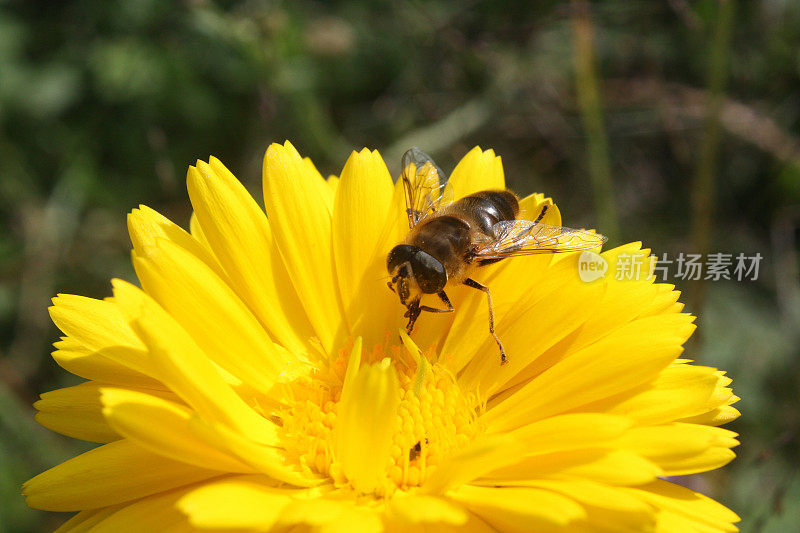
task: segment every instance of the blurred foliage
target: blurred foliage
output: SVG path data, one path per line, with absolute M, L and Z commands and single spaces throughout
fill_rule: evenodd
M 510 187 L 521 193 L 543 190 L 558 201 L 568 226 L 590 226 L 615 218 L 619 229 L 599 227 L 617 243 L 641 239 L 658 254 L 698 251 L 690 231 L 700 216 L 690 205 L 700 182 L 708 194 L 710 250 L 765 256 L 758 282 L 675 283 L 697 296 L 688 310 L 698 315 L 699 332 L 686 356 L 730 370 L 744 416 L 731 427 L 743 434 L 738 460 L 724 470 L 701 477 L 707 491 L 743 515 L 743 531 L 800 531 L 800 478 L 797 471 L 800 418 L 800 290 L 797 244 L 800 204 L 800 3 L 788 0 L 548 1 L 277 2 L 267 1 L 4 1 L 0 5 L 0 454 L 0 530 L 15 531 L 51 530 L 63 517 L 26 509 L 18 493 L 20 482 L 86 447 L 43 430 L 34 423 L 30 406 L 39 393 L 76 382 L 49 359 L 49 345 L 59 336 L 45 312 L 57 291 L 106 297 L 111 276 L 133 280 L 123 214 L 143 202 L 186 226 L 190 211 L 181 176 L 196 157 L 219 156 L 253 191 L 259 187 L 261 158 L 268 143 L 289 139 L 325 173 L 338 173 L 351 148 L 379 147 L 394 172 L 404 149 L 418 144 L 448 168 L 475 143 L 502 154 Z M 719 10 L 731 8 L 733 14 L 720 23 Z M 576 40 L 576 31 L 591 31 L 589 40 Z

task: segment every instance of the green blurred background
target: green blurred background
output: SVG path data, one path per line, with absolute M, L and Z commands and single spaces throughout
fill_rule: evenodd
M 77 382 L 49 359 L 50 344 L 58 337 L 45 309 L 58 291 L 100 297 L 110 294 L 109 277 L 134 280 L 125 225 L 125 213 L 144 202 L 186 227 L 190 213 L 183 175 L 194 159 L 217 155 L 254 192 L 260 187 L 260 163 L 267 144 L 288 138 L 326 174 L 338 174 L 351 148 L 379 148 L 395 173 L 403 150 L 418 144 L 448 170 L 472 146 L 492 147 L 503 157 L 508 184 L 519 193 L 544 191 L 560 204 L 566 226 L 595 226 L 616 244 L 641 239 L 658 254 L 725 252 L 764 256 L 757 281 L 676 282 L 700 326 L 686 356 L 730 371 L 744 416 L 729 427 L 743 434 L 738 459 L 727 468 L 690 481 L 741 514 L 743 531 L 800 531 L 800 478 L 798 474 L 800 292 L 797 245 L 800 198 L 800 3 L 793 0 L 721 0 L 495 1 L 333 2 L 85 1 L 0 1 L 0 531 L 51 530 L 64 516 L 28 510 L 18 492 L 22 481 L 88 447 L 44 430 L 33 422 L 31 405 L 39 393 Z

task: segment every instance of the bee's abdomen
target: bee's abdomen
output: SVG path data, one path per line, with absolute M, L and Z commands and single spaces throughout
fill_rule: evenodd
M 490 235 L 492 226 L 501 221 L 508 220 L 515 220 L 519 211 L 519 204 L 515 195 L 509 191 L 495 190 L 486 190 L 464 197 L 453 204 L 453 208 L 465 214 L 470 214 L 471 221 L 475 224 L 482 233 Z

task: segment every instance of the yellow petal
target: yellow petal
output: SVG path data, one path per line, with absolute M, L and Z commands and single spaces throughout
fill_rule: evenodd
M 667 481 L 657 480 L 650 484 L 638 487 L 625 489 L 662 510 L 679 515 L 701 527 L 702 530 L 725 531 L 734 531 L 738 530 L 732 525 L 740 520 L 738 516 L 730 510 L 708 497 Z
M 212 252 L 199 240 L 178 226 L 162 215 L 146 206 L 140 205 L 138 209 L 134 209 L 128 216 L 128 229 L 135 252 L 142 256 L 145 247 L 155 245 L 159 239 L 166 239 L 185 250 L 204 263 L 223 279 L 227 279 L 225 272 Z
M 346 309 L 355 296 L 364 271 L 374 256 L 378 238 L 391 201 L 393 189 L 392 181 L 385 164 L 377 151 L 372 152 L 365 148 L 360 152 L 353 152 L 343 168 L 334 203 L 333 226 L 333 245 L 340 290 Z
M 331 175 L 326 180 L 326 184 L 333 192 L 334 198 L 335 200 L 336 190 L 338 189 L 339 183 L 339 178 L 340 177 Z
M 116 304 L 112 301 L 95 299 L 79 296 L 62 294 L 52 300 L 54 305 L 48 309 L 54 323 L 67 335 L 91 351 L 101 353 L 110 359 L 139 373 L 152 375 L 143 345 L 130 328 Z
M 602 283 L 605 287 L 605 293 L 596 307 L 596 311 L 593 317 L 584 324 L 574 341 L 574 349 L 579 349 L 605 336 L 641 315 L 643 310 L 657 297 L 660 292 L 659 285 L 652 283 L 652 278 L 635 280 L 617 279 L 616 268 L 620 256 L 627 254 L 632 262 L 635 256 L 646 262 L 647 255 L 641 248 L 641 243 L 630 243 L 604 252 L 600 255 L 608 262 L 609 266 L 606 276 L 602 279 Z
M 507 328 L 513 322 L 520 322 L 521 314 L 535 312 L 546 315 L 548 310 L 539 305 L 542 301 L 546 305 L 553 301 L 568 305 L 567 299 L 553 294 L 564 290 L 564 284 L 576 286 L 576 290 L 594 292 L 597 288 L 586 284 L 574 285 L 575 270 L 567 265 L 549 268 L 549 259 L 542 255 L 509 259 L 500 263 L 498 267 L 490 266 L 475 273 L 475 279 L 488 287 L 492 293 L 495 322 L 501 341 L 506 342 L 507 333 L 500 333 L 502 328 Z M 448 367 L 458 373 L 470 362 L 480 365 L 470 370 L 471 380 L 464 385 L 471 388 L 477 385 L 476 377 L 485 369 L 492 371 L 494 385 L 498 380 L 494 375 L 499 355 L 497 347 L 488 331 L 488 305 L 486 295 L 481 291 L 465 287 L 460 290 L 464 300 L 453 302 L 456 307 L 454 320 L 441 350 L 448 358 Z M 535 350 L 527 350 L 527 343 L 534 341 L 546 343 L 554 336 L 549 333 L 540 339 L 517 331 L 513 333 L 515 343 L 522 340 L 525 348 L 522 352 L 518 349 L 508 351 L 511 370 L 504 369 L 503 374 L 509 375 L 520 371 L 524 366 L 521 361 L 539 354 Z M 586 319 L 571 315 L 565 324 L 559 324 L 559 330 L 577 327 Z M 590 312 L 592 307 L 590 303 L 579 308 L 579 315 Z M 479 360 L 487 359 L 495 364 L 483 366 Z
M 153 246 L 147 246 L 142 249 L 143 256 L 135 256 L 134 264 L 145 291 L 157 301 L 192 337 L 216 363 L 252 387 L 268 393 L 275 383 L 282 378 L 281 374 L 298 368 L 297 360 L 285 351 L 279 351 L 257 320 L 228 285 L 201 261 L 170 241 L 161 239 Z
M 459 502 L 480 516 L 490 524 L 503 531 L 518 531 L 522 532 L 539 531 L 546 531 L 565 526 L 586 516 L 585 512 L 581 506 L 571 499 L 550 491 L 533 488 L 480 487 L 466 485 L 448 493 L 448 496 Z
M 369 507 L 356 505 L 355 501 L 351 500 L 337 499 L 318 499 L 295 500 L 284 509 L 277 524 L 280 527 L 299 525 L 306 525 L 311 526 L 312 530 L 324 533 L 379 533 L 384 529 L 381 520 L 377 512 Z
M 652 462 L 631 451 L 610 449 L 581 449 L 527 457 L 512 465 L 498 469 L 481 478 L 481 484 L 526 485 L 532 480 L 549 479 L 580 479 L 621 486 L 647 483 L 664 474 L 662 470 Z
M 522 427 L 510 432 L 510 436 L 526 444 L 525 455 L 535 455 L 567 450 L 601 446 L 623 436 L 633 423 L 624 417 L 598 413 L 578 413 L 551 417 Z
M 64 388 L 42 394 L 40 400 L 34 403 L 34 408 L 40 411 L 34 416 L 38 423 L 47 428 L 62 434 L 75 438 L 92 442 L 104 443 L 117 440 L 121 437 L 106 421 L 102 413 L 102 404 L 100 400 L 101 385 L 93 382 L 87 382 L 76 386 Z
M 447 458 L 428 476 L 422 487 L 424 494 L 439 494 L 453 487 L 457 487 L 481 476 L 486 473 L 518 462 L 519 458 L 516 454 L 522 453 L 523 447 L 520 442 L 504 434 L 478 438 L 461 451 Z
M 351 333 L 358 335 L 370 335 L 365 340 L 368 347 L 383 341 L 386 333 L 381 326 L 388 321 L 387 311 L 394 311 L 391 292 L 385 287 L 386 272 L 385 267 L 386 255 L 377 250 L 378 241 L 390 208 L 393 191 L 391 178 L 379 153 L 365 149 L 358 153 L 353 152 L 344 167 L 336 194 L 332 224 L 334 257 L 336 261 L 336 271 L 343 304 Z
M 681 345 L 693 327 L 683 315 L 662 315 L 638 320 L 620 328 L 610 335 L 563 359 L 545 371 L 498 405 L 490 408 L 484 416 L 495 431 L 512 428 L 539 418 L 572 409 L 633 388 L 652 379 L 678 356 L 682 350 Z
M 656 515 L 656 524 L 653 530 L 656 533 L 671 533 L 675 531 L 697 533 L 723 533 L 726 531 L 738 531 L 735 529 L 731 530 L 726 527 L 710 526 L 700 523 L 685 516 L 669 510 L 660 510 Z M 727 524 L 723 526 L 731 527 Z
M 143 448 L 178 461 L 182 461 L 199 467 L 227 472 L 254 472 L 253 468 L 244 464 L 222 450 L 216 449 L 198 437 L 192 430 L 191 423 L 193 412 L 186 406 L 145 392 L 106 387 L 100 390 L 103 412 L 110 425 L 120 434 Z
M 683 308 L 683 304 L 676 302 L 680 296 L 680 291 L 674 290 L 674 285 L 661 283 L 654 283 L 654 287 L 659 291 L 653 301 L 642 309 L 639 316 L 648 316 L 658 314 L 663 314 L 673 312 L 680 312 Z
M 504 346 L 509 363 L 501 366 L 498 362 L 498 350 L 493 338 L 488 334 L 486 325 L 475 325 L 474 329 L 484 331 L 484 338 L 476 355 L 459 377 L 460 384 L 469 389 L 476 387 L 490 395 L 504 388 L 508 382 L 517 383 L 522 381 L 514 374 L 520 373 L 525 375 L 527 366 L 537 369 L 544 365 L 531 364 L 547 350 L 576 330 L 591 316 L 595 308 L 592 302 L 596 302 L 602 295 L 602 286 L 582 283 L 566 288 L 564 283 L 557 283 L 567 278 L 574 279 L 575 270 L 566 261 L 551 269 L 552 273 L 533 292 L 537 297 L 531 297 L 525 292 L 518 294 L 518 299 L 496 325 L 496 331 Z
M 705 404 L 694 417 L 690 416 L 683 419 L 680 421 L 713 425 L 718 425 L 737 418 L 740 414 L 735 408 L 729 407 L 738 402 L 740 398 L 733 394 L 732 390 L 726 386 L 731 383 L 731 379 L 724 375 L 724 372 L 716 371 L 715 374 L 717 380 L 714 392 L 708 398 Z
M 331 215 L 326 198 L 330 193 L 322 178 L 308 171 L 306 164 L 288 142 L 285 146 L 273 144 L 267 150 L 264 161 L 264 194 L 266 210 L 275 239 L 294 286 L 317 336 L 328 353 L 333 350 L 335 338 L 341 325 L 342 310 L 333 267 L 333 256 L 331 238 Z
M 202 469 L 148 452 L 126 440 L 121 440 L 104 445 L 66 461 L 36 476 L 23 485 L 23 493 L 27 498 L 27 504 L 32 508 L 56 511 L 75 511 L 104 507 L 158 493 L 219 475 L 216 471 Z
M 616 513 L 622 513 L 632 515 L 638 515 L 638 520 L 643 523 L 647 523 L 652 517 L 652 506 L 644 502 L 641 498 L 634 495 L 622 488 L 611 486 L 596 482 L 576 479 L 564 480 L 549 480 L 532 481 L 531 486 L 550 490 L 564 495 L 586 505 L 610 510 Z
M 268 530 L 274 525 L 285 507 L 296 497 L 306 497 L 319 496 L 318 491 L 313 492 L 303 489 L 276 488 L 271 479 L 264 476 L 235 476 L 209 482 L 188 492 L 178 501 L 177 506 L 186 515 L 193 526 L 203 529 L 247 529 Z
M 388 512 L 393 520 L 406 525 L 420 524 L 453 525 L 465 525 L 469 519 L 469 513 L 461 506 L 442 498 L 426 495 L 408 495 L 404 493 L 398 493 L 389 501 Z
M 605 399 L 586 407 L 587 410 L 607 412 L 626 416 L 638 421 L 652 425 L 673 421 L 678 419 L 703 413 L 715 407 L 727 399 L 713 400 L 717 389 L 718 377 L 713 368 L 693 365 L 672 365 L 665 369 L 651 382 L 625 394 Z
M 110 346 L 123 345 L 141 349 L 142 345 L 125 321 L 123 316 L 112 302 L 74 295 L 60 294 L 53 301 L 53 306 L 49 308 L 51 317 L 56 325 L 67 335 L 76 340 L 91 350 L 98 350 Z
M 401 179 L 397 179 L 394 185 L 391 198 L 382 229 L 381 228 L 380 236 L 377 241 L 376 253 L 383 255 L 383 259 L 394 246 L 401 243 L 406 235 L 409 231 L 408 220 L 405 203 L 405 194 Z
M 190 233 L 208 252 L 210 254 L 216 258 L 212 249 L 204 232 L 203 231 L 199 221 L 195 212 L 193 211 L 190 217 Z
M 596 507 L 580 502 L 586 512 L 586 519 L 574 522 L 569 527 L 570 533 L 574 530 L 577 533 L 630 533 L 655 532 L 657 525 L 656 512 L 652 508 L 646 513 L 640 513 L 622 512 L 601 507 Z M 670 531 L 686 531 L 682 529 L 676 529 Z
M 51 355 L 59 366 L 72 373 L 89 380 L 94 380 L 111 384 L 140 388 L 164 390 L 165 386 L 152 377 L 132 369 L 115 361 L 99 352 L 91 351 L 87 348 L 73 339 L 67 337 L 53 345 L 57 348 Z
M 520 212 L 518 218 L 528 220 L 536 220 L 542 212 L 542 208 L 546 205 L 547 209 L 541 221 L 544 224 L 555 226 L 561 226 L 562 224 L 560 211 L 550 198 L 546 198 L 541 194 L 535 193 L 520 200 Z
M 155 302 L 139 289 L 119 280 L 113 280 L 114 292 L 117 299 L 129 314 L 132 327 L 148 349 L 151 362 L 161 380 L 198 412 L 201 418 L 221 422 L 258 442 L 275 443 L 277 439 L 274 425 L 256 412 L 240 398 L 222 378 L 217 368 L 186 332 Z
M 476 146 L 465 155 L 456 166 L 448 180 L 452 186 L 455 199 L 480 191 L 494 189 L 505 189 L 504 175 L 501 158 L 495 155 L 494 150 L 483 151 L 480 147 Z
M 274 243 L 273 236 L 265 214 L 243 186 L 218 160 L 211 158 L 210 165 L 198 160 L 197 167 L 190 167 L 187 176 L 187 184 L 189 195 L 202 231 L 214 253 L 230 278 L 234 290 L 269 332 L 273 338 L 294 352 L 300 353 L 305 350 L 306 342 L 311 333 L 310 326 Z
M 703 414 L 679 420 L 688 423 L 703 424 L 717 426 L 725 424 L 732 421 L 742 415 L 736 408 L 729 406 L 722 406 Z
M 318 476 L 314 474 L 306 467 L 302 467 L 295 462 L 289 461 L 281 448 L 256 442 L 227 427 L 222 424 L 193 417 L 190 422 L 192 431 L 203 440 L 220 449 L 224 449 L 244 463 L 251 466 L 256 471 L 267 475 L 277 481 L 300 487 L 309 487 L 320 485 L 323 480 Z
M 674 423 L 657 426 L 633 428 L 619 439 L 619 447 L 630 450 L 655 463 L 668 475 L 684 475 L 719 468 L 733 459 L 735 455 L 729 448 L 739 445 L 735 433 L 721 428 L 693 424 Z
M 658 461 L 665 475 L 686 475 L 710 471 L 724 466 L 731 462 L 736 456 L 735 452 L 725 447 L 711 447 L 701 453 L 683 458 L 670 461 Z
M 377 364 L 365 366 L 359 369 L 347 369 L 358 372 L 342 391 L 334 437 L 335 441 L 336 456 L 341 463 L 342 471 L 357 491 L 369 493 L 376 489 L 385 477 L 385 466 L 390 456 L 397 417 L 397 409 L 400 401 L 399 387 L 395 370 L 388 358 Z M 358 342 L 354 349 L 360 351 L 361 346 Z
M 121 508 L 123 504 L 106 507 L 105 508 L 82 511 L 76 514 L 56 529 L 54 533 L 86 533 L 90 531 L 98 524 Z
M 122 506 L 108 508 L 110 512 L 104 512 L 102 517 L 90 531 L 94 533 L 136 533 L 144 531 L 167 531 L 171 533 L 192 533 L 196 531 L 190 524 L 185 514 L 178 509 L 177 502 L 197 485 L 194 485 L 149 496 Z

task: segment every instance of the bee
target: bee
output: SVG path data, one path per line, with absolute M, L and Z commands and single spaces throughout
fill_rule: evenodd
M 422 311 L 434 313 L 453 312 L 454 308 L 445 290 L 460 284 L 485 292 L 487 298 L 489 314 L 489 331 L 500 349 L 501 364 L 506 364 L 508 359 L 501 341 L 495 332 L 492 298 L 489 288 L 470 277 L 476 269 L 512 257 L 538 254 L 580 251 L 602 245 L 607 239 L 602 235 L 588 231 L 548 225 L 541 222 L 548 208 L 545 204 L 534 221 L 518 219 L 520 209 L 518 197 L 510 190 L 487 190 L 474 193 L 454 201 L 452 191 L 446 176 L 428 155 L 417 148 L 410 148 L 402 158 L 402 181 L 404 189 L 409 231 L 403 243 L 396 245 L 387 255 L 387 268 L 392 278 L 387 284 L 407 309 L 404 315 L 408 320 L 406 331 L 410 334 Z M 424 295 L 436 295 L 446 307 L 442 308 L 420 304 Z

